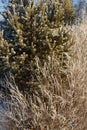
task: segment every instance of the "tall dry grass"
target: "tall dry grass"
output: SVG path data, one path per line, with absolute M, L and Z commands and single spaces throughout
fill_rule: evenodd
M 27 101 L 23 95 L 22 95 L 18 89 L 18 88 L 15 83 L 13 76 L 10 74 L 4 73 L 6 74 L 0 75 L 0 89 L 1 87 L 0 94 L 0 130 L 14 130 L 18 128 L 20 129 L 21 128 L 23 129 L 25 127 L 25 123 L 23 122 L 27 121 L 29 112 L 28 109 L 28 105 Z
M 24 96 L 18 89 L 17 86 L 14 89 L 14 84 L 5 77 L 6 83 L 11 94 L 10 95 L 10 101 L 5 98 L 5 95 L 1 93 L 0 96 L 0 101 L 2 97 L 4 100 L 4 104 L 7 106 L 5 107 L 9 106 L 8 109 L 0 109 L 0 124 L 1 130 L 3 129 L 4 130 L 5 126 L 8 127 L 8 130 L 61 130 L 86 130 L 87 128 L 87 27 L 86 20 L 83 21 L 83 22 L 73 26 L 72 28 L 72 32 L 74 37 L 75 43 L 71 49 L 71 57 L 67 54 L 68 60 L 66 69 L 64 69 L 60 66 L 58 61 L 56 57 L 54 55 L 53 57 L 48 59 L 48 63 L 44 63 L 44 67 L 42 67 L 39 59 L 37 58 L 36 57 L 37 73 L 38 82 L 34 82 L 34 80 L 32 80 L 29 84 L 28 92 L 27 90 Z

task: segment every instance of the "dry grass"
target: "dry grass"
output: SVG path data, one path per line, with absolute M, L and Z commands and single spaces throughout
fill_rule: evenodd
M 22 95 L 15 84 L 11 81 L 8 80 L 8 77 L 5 77 L 4 81 L 5 80 L 9 90 L 10 90 L 11 94 L 10 95 L 10 103 L 9 100 L 4 100 L 5 104 L 4 105 L 10 107 L 7 109 L 1 109 L 0 107 L 0 125 L 1 129 L 5 130 L 5 124 L 7 128 L 8 126 L 8 130 L 61 130 L 87 130 L 87 25 L 85 20 L 84 22 L 79 24 L 72 27 L 72 31 L 75 39 L 75 44 L 72 48 L 72 57 L 71 59 L 68 55 L 67 69 L 63 69 L 59 67 L 59 64 L 55 56 L 52 60 L 49 58 L 48 63 L 46 63 L 42 69 L 41 64 L 38 58 L 36 58 L 36 62 L 38 69 L 38 84 L 36 83 L 32 83 L 32 81 L 29 85 L 29 88 L 25 95 Z M 0 99 L 8 99 L 4 97 L 6 96 L 1 93 L 0 95 Z M 9 121 L 16 125 L 9 125 Z M 39 74 L 43 76 L 39 77 Z M 16 86 L 15 88 L 13 87 Z
M 22 130 L 24 127 L 24 123 L 28 118 L 27 112 L 30 113 L 26 110 L 28 109 L 28 105 L 27 101 L 26 101 L 24 96 L 22 95 L 18 89 L 18 87 L 16 85 L 12 76 L 7 74 L 3 74 L 2 77 L 0 74 L 0 86 L 1 86 L 3 90 L 0 91 L 0 130 L 14 130 L 18 128 L 20 129 L 22 126 Z

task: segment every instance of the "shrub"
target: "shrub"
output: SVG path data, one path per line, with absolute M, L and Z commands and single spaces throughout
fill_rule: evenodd
M 73 43 L 72 37 L 69 31 L 66 26 L 69 23 L 74 20 L 74 15 L 70 1 L 69 2 L 69 9 L 67 4 L 65 4 L 65 1 L 59 2 L 61 1 L 58 1 L 57 5 L 55 1 L 49 2 L 45 4 L 34 6 L 33 1 L 34 0 L 28 1 L 27 2 L 29 3 L 25 4 L 25 1 L 21 1 L 17 2 L 18 1 L 12 1 L 12 3 L 11 7 L 9 7 L 7 11 L 4 15 L 8 22 L 9 26 L 10 34 L 6 40 L 9 46 L 9 53 L 11 54 L 9 58 L 9 63 L 15 76 L 17 83 L 18 83 L 22 86 L 27 86 L 27 82 L 31 81 L 32 79 L 32 74 L 34 78 L 36 81 L 35 72 L 36 67 L 34 63 L 35 57 L 39 57 L 43 65 L 44 65 L 44 63 L 48 61 L 48 57 L 52 57 L 52 55 L 56 55 L 58 59 L 58 60 L 63 67 L 66 66 L 67 56 L 66 56 L 70 49 Z M 72 18 L 68 19 L 68 11 Z M 66 20 L 65 15 L 67 15 L 67 19 Z M 6 29 L 4 32 L 4 37 L 5 35 Z

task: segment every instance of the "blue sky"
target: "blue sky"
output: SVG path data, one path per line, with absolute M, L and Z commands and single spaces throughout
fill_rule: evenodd
M 8 3 L 8 0 L 0 0 L 0 12 L 3 12 L 4 8 L 4 5 L 5 7 Z M 5 3 L 4 3 L 1 1 L 5 1 Z
M 78 4 L 78 1 L 80 0 L 72 0 L 73 2 L 73 4 Z M 87 3 L 87 0 L 85 0 L 86 1 Z
M 5 7 L 8 3 L 8 0 L 0 0 L 0 13 L 1 13 L 4 11 L 4 5 Z M 0 14 L 0 22 L 3 18 L 1 14 Z M 1 2 L 4 1 L 6 3 Z
M 72 0 L 74 4 L 77 4 L 78 2 L 78 0 Z

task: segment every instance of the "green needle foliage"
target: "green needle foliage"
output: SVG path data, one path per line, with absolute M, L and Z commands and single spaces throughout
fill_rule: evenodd
M 8 43 L 4 40 L 2 31 L 0 34 L 0 75 L 3 73 L 10 67 L 9 62 L 10 55 L 9 51 L 9 47 Z
M 75 19 L 74 10 L 71 4 L 70 0 L 66 3 L 66 1 L 64 0 L 58 0 L 56 4 L 56 0 L 53 0 L 50 2 L 39 4 L 35 6 L 33 0 L 22 0 L 16 1 L 18 0 L 15 0 L 11 1 L 11 6 L 9 6 L 7 11 L 8 12 L 4 13 L 4 17 L 6 18 L 8 23 L 4 30 L 4 38 L 5 36 L 7 31 L 7 27 L 9 29 L 9 33 L 8 37 L 5 42 L 3 39 L 0 44 L 3 44 L 3 46 L 7 46 L 2 50 L 0 46 L 0 57 L 6 56 L 4 57 L 9 59 L 8 60 L 6 59 L 11 67 L 14 74 L 17 82 L 22 86 L 27 86 L 27 82 L 31 81 L 32 77 L 33 74 L 35 78 L 35 68 L 36 70 L 35 61 L 35 57 L 38 57 L 43 65 L 44 65 L 44 63 L 48 61 L 48 57 L 52 57 L 54 54 L 58 59 L 59 63 L 63 62 L 62 63 L 62 65 L 65 66 L 65 61 L 67 60 L 66 56 L 68 53 L 73 43 L 73 39 L 68 29 L 67 31 L 67 25 L 72 23 Z M 6 50 L 4 55 L 4 49 L 6 48 L 10 48 Z M 1 62 L 0 64 L 2 64 L 2 60 Z M 32 70 L 33 67 L 33 72 Z

